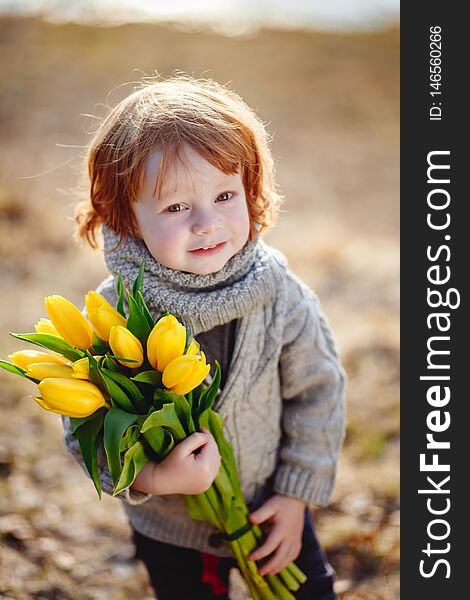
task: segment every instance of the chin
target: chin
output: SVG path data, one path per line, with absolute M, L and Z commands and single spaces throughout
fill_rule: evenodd
M 227 261 L 222 261 L 218 264 L 214 264 L 200 265 L 197 269 L 193 269 L 189 272 L 200 275 L 207 275 L 211 274 L 216 273 L 222 269 L 225 265 Z
M 219 267 L 210 267 L 198 269 L 198 272 L 194 271 L 195 274 L 202 275 L 207 275 L 216 273 L 222 269 L 224 265 L 223 265 Z

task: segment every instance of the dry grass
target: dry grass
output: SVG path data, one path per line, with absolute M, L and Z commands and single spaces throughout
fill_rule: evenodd
M 336 491 L 329 509 L 315 511 L 320 535 L 338 575 L 338 590 L 344 600 L 391 600 L 398 597 L 398 411 L 398 71 L 398 31 L 353 35 L 266 31 L 244 38 L 227 39 L 212 33 L 186 33 L 164 26 L 134 25 L 110 29 L 48 24 L 33 20 L 5 19 L 0 21 L 1 75 L 3 86 L 0 127 L 4 151 L 0 159 L 0 270 L 2 285 L 0 312 L 0 352 L 2 357 L 21 346 L 6 331 L 27 331 L 42 314 L 42 298 L 49 293 L 62 293 L 80 306 L 85 292 L 97 285 L 106 272 L 100 255 L 72 245 L 73 188 L 81 167 L 81 153 L 94 122 L 80 113 L 105 113 L 97 104 L 106 100 L 107 91 L 156 67 L 164 76 L 178 68 L 199 76 L 205 74 L 232 85 L 270 123 L 279 182 L 287 200 L 283 216 L 267 239 L 286 253 L 293 268 L 317 291 L 334 329 L 348 376 L 348 428 Z M 0 595 L 10 598 L 115 600 L 152 597 L 143 568 L 133 561 L 126 522 L 118 502 L 106 497 L 99 503 L 90 483 L 62 449 L 60 422 L 52 415 L 43 413 L 26 396 L 34 391 L 27 383 L 2 375 L 0 438 L 0 536 L 3 543 L 0 571 Z M 129 86 L 111 94 L 112 104 L 130 90 Z

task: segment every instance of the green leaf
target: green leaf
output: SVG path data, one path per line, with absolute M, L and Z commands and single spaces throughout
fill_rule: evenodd
M 74 434 L 79 442 L 84 462 L 88 472 L 90 475 L 99 496 L 101 499 L 101 484 L 99 474 L 97 455 L 98 447 L 98 438 L 103 425 L 104 417 L 104 411 L 97 412 L 95 418 L 88 420 L 80 426 L 74 429 Z
M 22 377 L 26 377 L 26 372 L 22 369 L 11 363 L 7 361 L 3 360 L 0 359 L 0 367 L 11 373 L 22 376 Z
M 113 494 L 113 497 L 131 486 L 139 472 L 150 459 L 146 454 L 142 442 L 137 441 L 132 447 L 128 449 L 124 455 L 124 463 L 119 481 L 115 487 Z
M 205 411 L 212 406 L 212 404 L 218 392 L 220 386 L 221 378 L 221 372 L 219 363 L 215 360 L 215 366 L 216 370 L 214 376 L 210 385 L 201 394 L 197 406 L 193 408 L 193 413 L 195 417 L 199 416 Z
M 153 406 L 154 410 L 159 410 L 162 408 L 166 401 L 166 397 L 160 393 L 164 390 L 158 388 L 154 390 L 153 397 L 152 402 L 153 400 Z
M 118 274 L 117 283 L 118 301 L 116 309 L 124 318 L 127 318 L 124 309 L 124 287 L 123 285 L 121 273 L 119 272 Z
M 126 429 L 137 421 L 138 415 L 125 412 L 118 408 L 113 408 L 108 411 L 104 421 L 104 445 L 107 457 L 108 465 L 114 484 L 118 481 L 122 470 L 120 454 L 120 450 L 121 440 Z
M 202 393 L 207 387 L 207 385 L 200 384 L 199 386 L 192 390 L 192 404 L 193 406 L 198 404 L 199 400 L 200 397 Z
M 148 308 L 146 303 L 140 290 L 139 290 L 136 295 L 136 300 L 143 315 L 145 317 L 148 324 L 151 330 L 153 329 L 154 325 L 155 325 L 154 320 Z
M 100 359 L 99 364 L 100 368 L 104 367 L 109 370 L 117 372 L 119 372 L 119 368 L 115 361 L 110 358 L 109 355 L 106 355 Z
M 152 369 L 153 370 L 143 371 L 139 373 L 135 376 L 130 378 L 131 380 L 142 383 L 145 383 L 160 387 L 162 384 L 162 373 L 156 370 Z
M 174 404 L 177 417 L 184 428 L 188 436 L 196 431 L 191 413 L 191 408 L 185 396 L 177 394 L 170 390 L 155 390 L 154 395 L 154 401 L 156 400 L 164 406 L 166 403 L 171 402 Z
M 127 321 L 127 329 L 131 331 L 139 340 L 145 349 L 146 345 L 147 339 L 151 331 L 151 328 L 145 317 L 141 312 L 139 306 L 129 290 L 127 290 L 129 309 L 129 317 Z
M 45 333 L 33 333 L 21 334 L 9 332 L 11 336 L 21 340 L 26 341 L 45 348 L 49 349 L 62 355 L 71 361 L 75 361 L 85 356 L 85 351 L 76 348 L 61 338 L 57 336 Z
M 88 357 L 89 371 L 89 380 L 96 385 L 107 398 L 108 392 L 106 384 L 102 376 L 98 361 L 95 358 L 89 351 L 86 351 L 86 356 Z
M 121 373 L 108 370 L 102 368 L 102 372 L 123 388 L 137 411 L 147 413 L 149 407 L 142 394 L 136 385 L 125 375 Z
M 133 295 L 135 299 L 138 291 L 142 292 L 143 281 L 144 277 L 145 263 L 145 259 L 142 259 L 141 262 L 138 275 L 135 280 L 133 284 Z
M 192 495 L 185 495 L 184 498 L 186 509 L 191 517 L 196 520 L 208 521 L 206 513 L 204 510 L 204 504 L 200 496 Z
M 233 488 L 235 490 L 235 494 L 242 497 L 243 495 L 240 484 L 232 446 L 226 438 L 224 434 L 224 422 L 222 417 L 213 410 L 209 409 L 202 414 L 200 420 L 200 426 L 206 427 L 212 434 L 217 444 L 224 468 L 227 472 Z
M 175 446 L 175 441 L 171 433 L 166 429 L 160 426 L 156 426 L 146 430 L 143 435 L 146 441 L 157 456 L 157 460 L 160 461 L 164 459 Z
M 92 348 L 96 354 L 102 355 L 109 351 L 109 347 L 107 343 L 103 340 L 99 338 L 95 332 L 93 332 L 93 335 Z
M 149 429 L 158 426 L 165 427 L 172 435 L 177 443 L 181 441 L 187 437 L 184 429 L 178 417 L 173 403 L 163 404 L 161 409 L 153 412 L 145 421 L 142 426 L 141 431 L 143 433 Z
M 108 357 L 114 359 L 118 361 L 123 361 L 131 363 L 139 363 L 139 361 L 135 359 L 131 359 L 127 357 L 116 356 L 111 354 L 108 355 Z
M 136 442 L 137 442 L 140 436 L 140 424 L 134 424 L 129 427 L 125 432 L 121 440 L 120 445 L 120 453 L 125 452 L 129 448 Z
M 80 427 L 91 420 L 97 418 L 99 413 L 102 413 L 104 419 L 105 415 L 107 412 L 107 408 L 100 408 L 91 415 L 82 418 L 78 418 L 68 417 L 71 425 L 71 432 L 74 436 L 76 431 Z
M 109 376 L 101 369 L 101 374 L 105 383 L 108 392 L 111 398 L 113 406 L 120 408 L 127 412 L 134 414 L 135 409 L 131 401 L 121 387 Z

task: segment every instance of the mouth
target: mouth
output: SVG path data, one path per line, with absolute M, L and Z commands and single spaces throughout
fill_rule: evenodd
M 216 244 L 199 248 L 192 250 L 190 250 L 190 253 L 202 256 L 207 256 L 215 253 L 219 251 L 225 246 L 226 242 L 222 242 Z

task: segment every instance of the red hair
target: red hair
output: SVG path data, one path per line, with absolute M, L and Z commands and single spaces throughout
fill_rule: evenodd
M 101 124 L 89 146 L 87 158 L 91 197 L 78 205 L 76 213 L 76 238 L 85 238 L 93 248 L 97 248 L 96 231 L 103 223 L 119 235 L 120 241 L 128 236 L 139 237 L 139 231 L 132 207 L 137 198 L 143 180 L 148 159 L 154 150 L 161 150 L 162 156 L 155 190 L 160 195 L 163 182 L 177 159 L 182 160 L 183 145 L 188 144 L 203 158 L 226 174 L 240 173 L 244 185 L 251 225 L 251 235 L 272 225 L 281 201 L 274 182 L 274 166 L 265 125 L 237 94 L 211 80 L 197 79 L 183 75 L 178 75 L 166 80 L 147 82 L 113 108 Z

